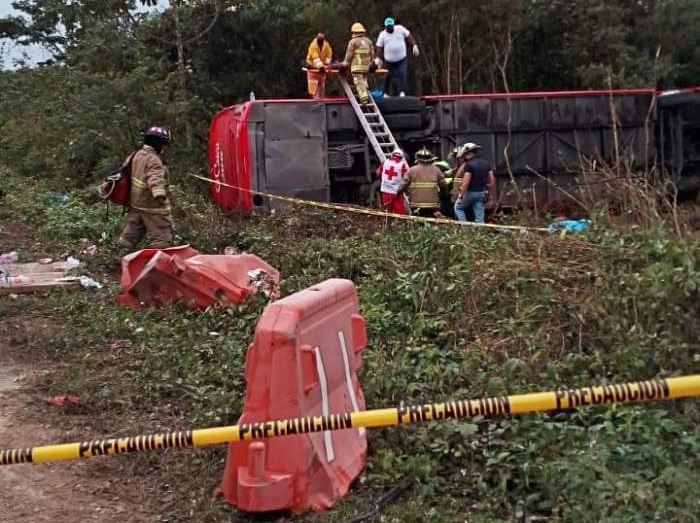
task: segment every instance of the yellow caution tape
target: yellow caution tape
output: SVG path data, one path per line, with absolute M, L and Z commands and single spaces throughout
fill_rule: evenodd
M 331 75 L 331 76 L 344 74 L 339 71 L 339 69 L 329 68 L 326 65 L 326 70 L 325 74 Z M 388 69 L 379 68 L 374 71 L 374 75 L 380 76 L 388 74 Z M 302 67 L 302 71 L 307 72 L 310 70 L 313 71 L 317 71 L 315 68 Z M 348 69 L 349 72 L 349 66 Z
M 396 218 L 397 219 L 417 221 L 428 223 L 443 224 L 447 224 L 453 226 L 467 226 L 509 230 L 527 231 L 548 232 L 548 228 L 538 227 L 531 227 L 485 223 L 467 222 L 460 222 L 452 219 L 423 217 L 418 216 L 397 214 L 354 206 L 327 203 L 289 197 L 253 190 L 232 185 L 198 175 L 189 174 L 194 178 L 214 184 L 281 201 L 294 204 L 298 204 L 333 210 L 348 212 L 373 216 Z
M 585 406 L 673 399 L 700 396 L 700 374 L 690 376 L 570 389 L 547 392 L 452 401 L 432 404 L 408 406 L 402 405 L 392 408 L 240 424 L 231 426 L 119 438 L 94 440 L 75 443 L 0 451 L 0 465 L 52 462 L 119 454 L 182 447 L 197 447 L 239 441 L 337 430 L 386 427 L 418 422 L 470 418 L 478 416 L 491 417 L 546 411 L 561 411 Z

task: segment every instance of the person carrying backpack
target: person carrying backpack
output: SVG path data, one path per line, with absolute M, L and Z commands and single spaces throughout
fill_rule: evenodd
M 130 165 L 131 179 L 129 210 L 126 216 L 126 222 L 118 244 L 132 250 L 147 233 L 151 237 L 151 248 L 162 249 L 172 246 L 173 231 L 168 182 L 168 170 L 162 159 L 163 148 L 171 142 L 171 133 L 169 127 L 159 126 L 151 126 L 143 133 L 143 146 L 126 159 L 123 166 Z

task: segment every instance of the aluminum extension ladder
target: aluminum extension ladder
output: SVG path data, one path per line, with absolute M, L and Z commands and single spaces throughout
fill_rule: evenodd
M 399 148 L 398 144 L 381 114 L 377 105 L 371 95 L 367 104 L 361 105 L 358 101 L 352 88 L 344 77 L 340 76 L 340 82 L 346 95 L 349 100 L 356 115 L 362 126 L 365 133 L 371 144 L 378 159 L 383 162 L 390 153 Z

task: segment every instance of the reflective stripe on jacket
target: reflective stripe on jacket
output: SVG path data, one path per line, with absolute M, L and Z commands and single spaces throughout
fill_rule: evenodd
M 350 65 L 351 73 L 368 73 L 370 64 L 373 58 L 374 52 L 374 47 L 372 41 L 365 36 L 352 37 L 348 43 L 344 63 Z
M 446 188 L 444 176 L 438 167 L 428 164 L 419 164 L 411 167 L 406 175 L 401 189 L 408 190 L 410 206 L 414 208 L 438 208 L 440 204 L 439 201 L 439 188 Z
M 306 58 L 306 65 L 318 69 L 321 67 L 330 65 L 332 57 L 332 48 L 326 39 L 323 44 L 322 48 L 320 50 L 316 38 L 314 38 L 309 45 Z
M 158 153 L 151 146 L 145 145 L 133 155 L 131 170 L 131 180 L 130 205 L 133 210 L 150 214 L 169 215 L 171 211 L 168 195 L 168 171 Z M 165 199 L 155 200 L 160 197 Z
M 450 193 L 450 197 L 452 201 L 456 201 L 458 197 L 463 182 L 464 172 L 464 163 L 460 164 L 455 173 L 452 186 Z

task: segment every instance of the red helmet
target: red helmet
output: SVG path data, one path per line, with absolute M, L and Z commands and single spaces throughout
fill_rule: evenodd
M 150 126 L 144 133 L 144 137 L 150 136 L 155 137 L 160 139 L 167 144 L 171 142 L 171 132 L 169 128 L 165 126 Z

